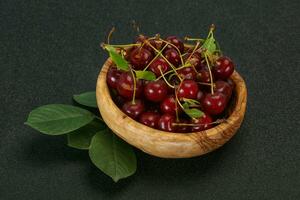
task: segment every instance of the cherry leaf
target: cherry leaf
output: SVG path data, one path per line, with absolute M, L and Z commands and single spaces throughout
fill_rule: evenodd
M 116 65 L 118 69 L 122 70 L 127 71 L 129 70 L 129 66 L 127 61 L 119 54 L 117 52 L 115 48 L 111 46 L 107 46 L 105 47 L 106 49 L 109 53 L 110 57 L 112 60 Z
M 194 108 L 190 109 L 184 109 L 184 112 L 192 118 L 198 118 L 202 116 L 203 116 L 204 113 L 198 109 Z
M 215 42 L 216 42 L 215 38 L 212 36 L 208 38 L 207 38 L 204 43 L 203 42 L 202 48 L 205 48 L 207 51 L 206 52 L 211 55 L 212 54 L 215 52 L 217 47 Z
M 156 77 L 154 73 L 150 71 L 135 71 L 136 76 L 138 79 L 142 79 L 151 81 L 156 79 Z

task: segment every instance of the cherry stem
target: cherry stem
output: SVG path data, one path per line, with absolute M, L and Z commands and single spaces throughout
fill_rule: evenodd
M 130 44 L 118 45 L 104 44 L 100 45 L 103 47 L 107 46 L 123 48 L 135 46 L 141 46 L 141 45 L 139 42 L 138 44 L 134 43 L 135 44 Z
M 180 102 L 177 95 L 177 91 L 175 89 L 175 96 L 176 100 L 181 108 L 184 110 L 184 108 L 182 104 Z M 179 87 L 180 89 L 180 84 Z
M 215 121 L 210 123 L 200 124 L 194 124 L 180 123 L 172 123 L 173 126 L 190 126 L 194 127 L 197 126 L 195 127 L 202 125 L 218 124 L 222 123 L 226 121 L 226 119 L 219 119 Z
M 205 39 L 199 38 L 191 38 L 187 36 L 184 38 L 186 41 L 205 41 Z
M 211 86 L 211 83 L 199 82 L 197 82 L 198 84 L 203 85 Z
M 155 56 L 148 64 L 144 69 L 143 71 L 146 71 L 148 68 L 159 55 L 161 55 L 162 51 L 167 47 L 167 43 Z
M 160 72 L 162 75 L 161 75 L 164 80 L 168 86 L 174 89 L 175 87 L 170 84 L 165 77 L 162 71 L 160 65 L 158 68 Z
M 146 40 L 147 44 L 158 53 L 160 53 L 160 54 L 162 57 L 170 66 L 176 74 L 180 80 L 181 81 L 182 81 L 181 77 L 179 75 L 176 70 L 176 68 L 167 60 L 169 59 L 165 59 L 167 58 L 162 54 L 161 54 L 159 50 L 158 50 L 154 47 L 152 46 L 150 42 Z
M 113 26 L 109 33 L 107 39 L 107 44 L 110 44 L 110 39 L 112 35 L 115 30 L 115 26 L 114 28 Z
M 132 75 L 134 86 L 133 90 L 134 89 L 133 91 L 132 104 L 135 104 L 135 100 L 136 90 L 136 80 L 134 72 L 132 68 L 130 66 L 129 68 Z
M 177 71 L 184 68 L 192 66 L 190 65 L 192 64 L 188 63 L 184 65 L 175 69 Z M 170 70 L 166 72 L 163 74 L 165 75 L 169 74 L 175 71 L 171 70 Z M 157 79 L 157 80 L 163 77 L 161 76 L 160 75 Z
M 184 63 L 181 52 L 180 51 L 175 45 L 167 41 L 160 38 L 159 40 L 164 42 L 169 45 L 175 48 L 178 52 L 181 60 L 181 64 L 184 65 Z
M 204 54 L 207 65 L 207 67 L 209 71 L 210 78 L 211 82 L 211 94 L 214 94 L 214 86 L 212 74 L 209 62 L 207 56 L 206 51 Z

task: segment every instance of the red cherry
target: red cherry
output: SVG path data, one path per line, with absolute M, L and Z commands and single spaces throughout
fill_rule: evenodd
M 216 62 L 215 66 L 213 68 L 213 72 L 216 79 L 220 79 L 225 80 L 229 78 L 233 72 L 234 70 L 234 65 L 230 58 L 223 56 L 225 57 L 219 57 Z
M 224 110 L 225 109 L 227 100 L 225 95 L 221 93 L 217 92 L 213 94 L 209 94 L 211 93 L 206 94 L 202 101 L 202 106 L 205 111 L 209 114 L 212 115 L 216 115 L 221 114 Z
M 232 90 L 234 89 L 235 85 L 235 83 L 231 80 L 233 79 L 227 79 L 228 84 L 231 86 Z
M 158 80 L 156 81 L 152 81 L 146 84 L 145 88 L 144 89 L 144 93 L 146 98 L 151 101 L 155 102 L 159 102 L 166 98 L 168 92 L 168 88 L 166 83 L 162 80 Z
M 170 36 L 166 38 L 166 42 L 167 41 L 177 47 L 182 54 L 184 51 L 184 45 L 182 41 L 178 38 L 175 36 Z M 172 45 L 168 45 L 167 48 L 169 49 L 174 48 Z M 162 46 L 164 46 L 163 44 Z
M 141 114 L 142 114 L 145 109 L 144 103 L 140 100 L 135 100 L 135 102 L 133 105 L 132 101 L 129 101 L 125 103 L 122 107 L 122 111 L 130 117 L 134 119 L 138 119 L 136 118 Z
M 130 62 L 136 70 L 141 70 L 145 68 L 148 63 L 152 60 L 153 56 L 151 52 L 144 48 L 140 47 L 139 48 L 135 48 L 135 49 L 131 51 L 130 56 Z
M 211 83 L 210 74 L 208 70 L 204 68 L 204 69 L 199 70 L 197 77 L 197 78 L 200 82 L 207 83 Z
M 191 132 L 191 127 L 186 125 L 176 125 L 176 131 L 180 133 L 186 133 Z M 189 120 L 185 119 L 181 119 L 179 123 L 182 124 L 189 124 Z
M 197 73 L 193 67 L 185 67 L 177 71 L 178 75 L 184 79 L 188 79 L 195 80 L 197 76 Z
M 154 128 L 158 128 L 158 122 L 160 118 L 160 115 L 158 113 L 152 112 L 144 112 L 144 114 L 143 112 L 139 118 L 139 121 L 143 124 L 150 127 Z
M 110 67 L 107 73 L 107 78 L 106 80 L 109 87 L 115 89 L 117 88 L 117 83 L 120 76 L 122 72 L 119 70 L 114 66 L 113 66 L 111 67 Z
M 172 115 L 176 115 L 176 109 L 178 113 L 182 111 L 181 110 L 176 100 L 174 95 L 170 95 L 170 96 L 163 100 L 160 105 L 160 110 L 161 108 L 162 113 L 167 113 Z
M 197 98 L 197 94 L 199 90 L 199 88 L 196 82 L 192 80 L 184 80 L 180 85 L 177 91 L 177 95 L 179 99 L 184 98 L 192 99 L 196 99 Z
M 117 83 L 117 90 L 119 94 L 120 95 L 125 98 L 129 99 L 133 97 L 134 87 L 134 82 L 132 76 L 130 72 L 123 72 L 120 76 L 120 77 Z M 140 97 L 143 91 L 142 82 L 141 80 L 136 80 L 136 97 Z
M 160 130 L 171 132 L 175 132 L 177 127 L 172 124 L 177 122 L 176 121 L 175 116 L 174 116 L 170 114 L 165 114 L 161 116 L 158 122 L 158 126 Z
M 205 93 L 200 90 L 199 90 L 197 94 L 196 100 L 201 103 L 205 95 Z
M 162 58 L 161 57 L 157 58 L 150 64 L 149 69 L 151 71 L 158 77 L 159 76 L 161 76 L 161 72 L 160 72 L 159 68 L 161 69 L 162 73 L 164 73 L 170 69 L 170 68 L 169 64 Z
M 211 124 L 213 121 L 211 117 L 207 114 L 204 114 L 203 116 L 197 119 L 192 119 L 192 123 L 198 126 L 193 126 L 192 128 L 192 132 L 196 132 L 201 131 L 208 129 L 212 127 L 212 124 Z
M 181 62 L 180 56 L 177 50 L 173 49 L 169 49 L 165 51 L 164 55 L 167 60 L 172 64 L 175 66 L 178 66 Z
M 215 82 L 214 89 L 215 92 L 219 92 L 225 95 L 228 101 L 230 99 L 232 92 L 232 88 L 229 83 L 221 80 L 219 80 Z

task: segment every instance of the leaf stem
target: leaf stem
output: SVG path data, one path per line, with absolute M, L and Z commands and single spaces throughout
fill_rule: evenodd
M 168 86 L 174 89 L 175 87 L 170 84 L 165 77 L 162 71 L 160 65 L 158 68 L 159 70 L 162 75 L 161 75 Z

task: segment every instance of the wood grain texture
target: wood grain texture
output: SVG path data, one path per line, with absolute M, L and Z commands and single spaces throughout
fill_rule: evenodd
M 162 131 L 148 127 L 132 119 L 123 113 L 114 103 L 110 95 L 109 89 L 106 83 L 106 75 L 109 68 L 112 64 L 112 60 L 109 58 L 103 66 L 98 77 L 96 89 L 97 104 L 103 119 L 111 130 L 125 141 L 147 153 L 158 157 L 167 158 L 185 158 L 199 156 L 212 151 L 220 147 L 228 141 L 236 132 L 239 128 L 243 120 L 246 109 L 247 95 L 247 91 L 245 83 L 241 76 L 236 71 L 232 74 L 231 78 L 234 82 L 236 86 L 234 91 L 235 97 L 231 113 L 226 121 L 210 129 L 204 131 L 189 133 L 171 133 Z

